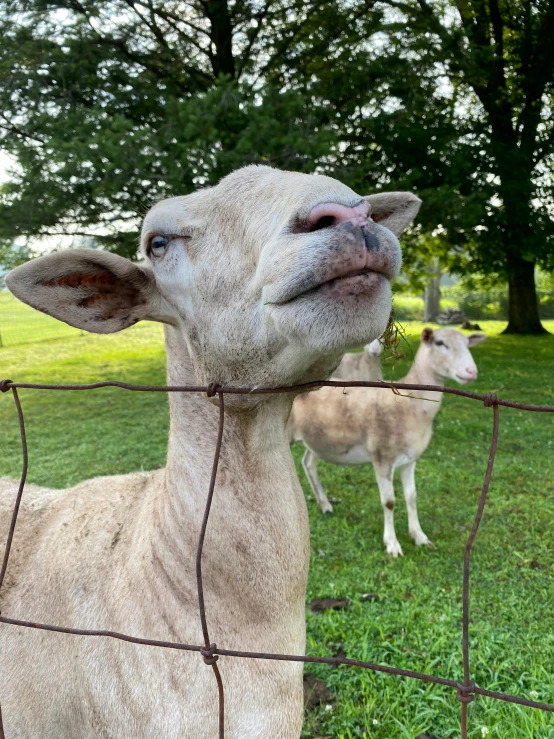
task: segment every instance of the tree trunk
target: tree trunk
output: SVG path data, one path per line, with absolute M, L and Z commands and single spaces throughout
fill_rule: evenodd
M 441 298 L 440 285 L 441 273 L 440 266 L 437 261 L 432 270 L 430 276 L 428 283 L 424 291 L 424 321 L 436 322 L 438 315 L 440 312 L 440 302 Z
M 503 333 L 510 334 L 542 334 L 547 333 L 540 321 L 534 273 L 535 266 L 534 262 L 527 261 L 519 257 L 510 256 L 508 263 L 509 309 L 509 323 Z
M 233 54 L 233 26 L 228 4 L 228 0 L 210 0 L 202 4 L 209 19 L 211 24 L 211 29 L 210 36 L 214 51 L 212 52 L 211 61 L 213 72 L 216 78 L 220 75 L 225 75 L 235 79 L 235 62 Z
M 535 229 L 535 217 L 531 207 L 531 203 L 534 193 L 530 160 L 523 155 L 521 149 L 502 141 L 502 137 L 498 135 L 496 145 L 496 157 L 500 179 L 499 193 L 504 205 L 503 212 L 505 220 L 504 240 L 508 247 L 506 255 L 506 273 L 508 278 L 509 298 L 509 323 L 503 333 L 514 334 L 533 334 L 537 335 L 547 333 L 540 321 L 535 281 L 535 258 L 530 261 L 522 258 L 520 254 L 526 251 L 531 253 L 536 252 L 537 242 L 542 236 Z

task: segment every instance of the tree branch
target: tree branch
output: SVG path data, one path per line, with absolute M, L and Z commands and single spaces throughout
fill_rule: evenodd
M 135 5 L 134 0 L 123 0 L 127 6 L 131 8 L 134 13 L 139 17 L 146 27 L 150 28 L 155 37 L 163 48 L 167 51 L 171 51 L 169 46 L 155 19 L 150 11 L 150 25 L 146 18 Z
M 533 18 L 529 12 L 527 19 L 525 39 L 525 68 L 522 63 L 522 85 L 525 101 L 518 117 L 518 128 L 521 133 L 522 148 L 525 152 L 527 157 L 535 157 L 536 140 L 538 127 L 542 116 L 542 98 L 547 85 L 552 79 L 554 72 L 554 46 L 552 39 L 554 32 L 554 1 L 550 0 L 546 8 L 543 19 L 536 30 L 537 41 L 534 46 L 532 42 L 533 30 Z
M 147 4 L 149 8 L 153 9 L 156 15 L 158 15 L 166 20 L 169 18 L 176 22 L 181 23 L 188 26 L 198 33 L 209 38 L 209 32 L 201 27 L 193 23 L 185 18 L 175 14 L 168 10 L 164 9 L 163 12 L 160 7 L 154 8 L 152 4 L 151 0 L 148 0 Z
M 150 71 L 156 76 L 161 79 L 165 79 L 170 78 L 182 88 L 186 89 L 182 81 L 170 74 L 166 68 L 162 68 L 130 50 L 125 43 L 124 40 L 109 36 L 102 36 L 92 24 L 87 14 L 85 9 L 78 0 L 70 0 L 71 7 L 79 12 L 85 19 L 88 25 L 96 36 L 97 43 L 114 47 L 119 49 L 129 60 Z M 202 70 L 186 64 L 181 60 L 179 60 L 179 66 L 191 76 L 198 84 L 202 84 L 204 91 L 213 82 L 213 78 Z
M 30 134 L 16 126 L 4 113 L 0 111 L 1 118 L 5 121 L 7 125 L 0 124 L 0 128 L 14 134 L 26 139 L 38 142 L 43 145 L 45 145 L 46 141 L 40 137 L 36 135 Z
M 307 24 L 313 20 L 313 17 L 321 7 L 327 4 L 328 0 L 315 0 L 307 9 L 304 18 L 288 28 L 289 34 L 285 43 L 273 54 L 268 61 L 260 70 L 258 74 L 259 77 L 264 77 L 276 64 L 280 60 L 304 29 Z M 352 16 L 352 22 L 362 16 L 374 7 L 376 0 L 363 0 L 361 5 L 356 14 Z M 312 56 L 318 53 L 329 45 L 325 40 L 316 46 L 312 47 L 311 52 Z
M 179 28 L 178 23 L 183 23 L 204 36 L 209 40 L 209 35 L 207 31 L 167 11 L 163 11 L 159 8 L 155 8 L 150 0 L 148 0 L 147 6 L 151 12 L 166 22 L 179 36 L 184 38 L 200 52 L 206 56 L 211 61 L 212 57 L 210 49 L 202 47 L 198 41 L 185 33 Z
M 264 22 L 266 19 L 272 4 L 273 4 L 274 0 L 267 0 L 262 10 L 255 16 L 257 21 L 257 27 L 251 32 L 248 44 L 242 53 L 240 62 L 238 63 L 237 74 L 237 78 L 239 78 L 250 60 L 250 54 L 255 43 L 258 39 Z
M 503 22 L 498 3 L 498 0 L 489 0 L 489 8 L 495 43 L 494 57 L 493 66 L 496 86 L 502 88 L 506 88 L 504 51 L 504 29 Z

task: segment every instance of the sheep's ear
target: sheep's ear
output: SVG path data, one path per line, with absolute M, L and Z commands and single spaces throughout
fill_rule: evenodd
M 369 354 L 375 356 L 380 356 L 382 352 L 383 348 L 382 344 L 380 343 L 379 339 L 375 339 L 375 340 L 368 344 L 364 346 L 364 350 Z
M 468 346 L 471 347 L 483 342 L 489 337 L 483 333 L 473 333 L 467 337 L 468 339 Z
M 415 195 L 409 192 L 386 192 L 364 197 L 369 203 L 371 207 L 371 216 L 372 220 L 388 228 L 397 236 L 401 234 L 414 219 L 421 205 L 421 200 Z
M 432 340 L 433 336 L 433 329 L 427 327 L 423 329 L 422 333 L 421 338 L 423 342 L 428 343 Z
M 72 326 L 96 333 L 112 333 L 128 327 L 143 319 L 164 320 L 160 315 L 162 300 L 157 290 L 153 277 L 148 271 L 124 258 L 104 251 L 87 249 L 74 249 L 41 257 L 15 268 L 6 278 L 6 284 L 13 294 L 27 304 Z

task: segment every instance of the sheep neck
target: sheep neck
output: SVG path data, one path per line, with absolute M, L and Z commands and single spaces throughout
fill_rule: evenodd
M 203 554 L 204 584 L 214 611 L 218 599 L 226 603 L 227 612 L 232 612 L 234 602 L 237 612 L 257 613 L 264 622 L 283 620 L 283 611 L 275 611 L 275 602 L 303 613 L 309 554 L 309 533 L 305 500 L 297 478 L 285 431 L 291 400 L 287 395 L 280 395 L 247 411 L 226 410 L 223 442 Z M 190 587 L 190 569 L 193 562 L 208 492 L 217 438 L 219 410 L 200 393 L 169 393 L 170 429 L 165 480 L 154 515 L 159 524 L 152 544 L 166 571 L 173 573 L 175 589 Z M 175 330 L 166 329 L 168 384 L 197 384 L 184 343 Z M 250 584 L 246 603 L 234 583 Z
M 435 372 L 429 361 L 428 353 L 424 347 L 420 347 L 417 352 L 410 370 L 401 382 L 412 384 L 433 385 L 444 387 L 444 379 Z M 412 391 L 415 396 L 414 402 L 423 409 L 425 409 L 426 415 L 432 418 L 439 412 L 442 401 L 443 393 L 441 392 L 424 390 Z

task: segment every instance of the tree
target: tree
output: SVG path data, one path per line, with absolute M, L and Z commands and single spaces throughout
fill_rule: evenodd
M 187 193 L 199 186 L 212 184 L 236 167 L 253 162 L 272 163 L 286 168 L 312 170 L 329 150 L 333 133 L 321 125 L 317 106 L 307 104 L 300 90 L 268 83 L 266 73 L 278 51 L 273 40 L 282 37 L 278 29 L 287 29 L 288 37 L 300 34 L 307 18 L 326 4 L 320 0 L 282 2 L 273 0 L 85 0 L 0 0 L 0 24 L 3 40 L 0 50 L 0 143 L 19 163 L 9 182 L 0 187 L 0 242 L 6 246 L 19 236 L 34 237 L 63 234 L 93 235 L 106 247 L 131 256 L 135 253 L 138 218 L 152 202 L 170 195 Z M 338 15 L 348 13 L 347 2 L 335 4 Z M 344 17 L 335 31 L 340 34 L 345 26 Z
M 486 155 L 490 162 L 488 173 L 497 184 L 498 203 L 487 219 L 488 235 L 482 242 L 502 254 L 502 266 L 509 284 L 509 333 L 541 333 L 534 277 L 536 262 L 553 267 L 552 220 L 545 206 L 552 203 L 552 182 L 543 174 L 554 153 L 554 131 L 551 113 L 554 88 L 554 2 L 550 0 L 520 0 L 516 3 L 497 0 L 454 0 L 459 20 L 450 29 L 433 6 L 424 1 L 418 2 L 416 14 L 410 13 L 414 28 L 423 24 L 431 28 L 436 39 L 436 59 L 443 62 L 453 84 L 468 86 L 474 93 L 486 122 L 483 134 Z M 549 190 L 547 202 L 537 203 L 536 199 Z M 491 263 L 489 259 L 484 259 L 485 266 Z
M 436 322 L 438 316 L 440 312 L 441 293 L 440 288 L 441 273 L 439 261 L 435 260 L 424 291 L 424 321 Z
M 554 269 L 554 192 L 551 172 L 554 161 L 554 43 L 554 0 L 382 0 L 366 18 L 366 45 L 353 38 L 351 46 L 325 54 L 288 55 L 289 77 L 303 73 L 314 95 L 326 99 L 336 112 L 336 124 L 340 129 L 342 164 L 345 176 L 358 186 L 366 181 L 416 189 L 424 199 L 420 222 L 427 234 L 440 230 L 444 235 L 436 253 L 449 268 L 466 275 L 481 272 L 490 279 L 509 284 L 509 333 L 542 333 L 534 279 L 536 264 L 547 270 Z M 377 19 L 380 38 L 373 36 Z
M 389 7 L 401 13 L 408 26 L 400 31 L 390 22 L 390 37 L 403 46 L 403 54 L 425 70 L 433 65 L 448 97 L 454 102 L 453 122 L 462 129 L 455 148 L 470 155 L 475 165 L 471 174 L 473 184 L 468 210 L 457 217 L 447 216 L 442 225 L 448 230 L 451 244 L 463 247 L 453 261 L 460 271 L 489 273 L 507 280 L 509 288 L 509 316 L 508 333 L 541 333 L 534 274 L 536 264 L 548 269 L 554 268 L 553 185 L 551 170 L 554 159 L 554 43 L 554 0 L 452 0 L 445 4 L 424 0 L 390 0 Z M 468 216 L 477 218 L 468 234 Z M 463 196 L 463 177 L 458 192 Z
M 236 166 L 254 162 L 334 175 L 360 192 L 390 188 L 415 189 L 425 202 L 405 252 L 407 264 L 427 264 L 438 258 L 443 269 L 510 284 L 510 332 L 541 333 L 533 268 L 554 269 L 554 194 L 551 171 L 554 160 L 554 45 L 548 42 L 554 28 L 554 0 L 165 0 L 23 0 L 0 0 L 4 43 L 0 51 L 0 141 L 19 161 L 20 172 L 0 190 L 0 244 L 19 236 L 75 231 L 94 235 L 108 247 L 130 255 L 134 252 L 138 217 L 153 200 L 213 183 Z

